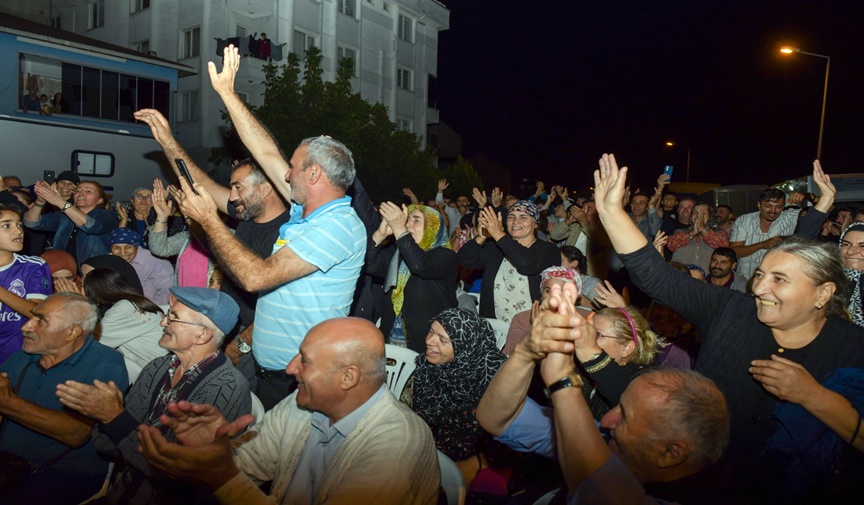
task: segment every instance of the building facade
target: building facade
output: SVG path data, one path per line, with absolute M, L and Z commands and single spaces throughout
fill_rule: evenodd
M 271 42 L 272 54 L 294 52 L 302 56 L 309 45 L 320 47 L 323 57 L 324 80 L 334 81 L 340 57 L 354 58 L 356 71 L 351 85 L 365 100 L 384 104 L 397 128 L 421 135 L 425 146 L 426 124 L 439 122 L 437 111 L 428 107 L 428 81 L 437 74 L 438 33 L 449 28 L 449 10 L 436 0 L 218 0 L 51 0 L 51 22 L 53 26 L 178 62 L 198 70 L 198 74 L 180 79 L 175 104 L 176 131 L 178 138 L 198 163 L 205 167 L 212 148 L 222 146 L 226 125 L 222 118 L 223 104 L 210 85 L 206 66 L 208 61 L 220 62 L 216 40 L 238 37 L 242 40 L 259 40 L 263 32 Z M 243 60 L 236 82 L 237 91 L 251 106 L 263 103 L 263 68 L 265 60 L 251 56 Z

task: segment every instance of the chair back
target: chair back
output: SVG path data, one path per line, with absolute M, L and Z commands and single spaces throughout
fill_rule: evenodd
M 386 381 L 390 390 L 395 397 L 399 399 L 406 384 L 416 367 L 415 362 L 415 358 L 419 355 L 415 351 L 405 348 L 389 344 L 385 344 L 385 353 L 387 361 L 386 368 Z
M 261 421 L 265 413 L 265 409 L 260 399 L 256 396 L 254 392 L 250 392 L 251 398 L 251 413 L 255 418 L 255 422 L 250 425 L 250 428 Z
M 464 480 L 459 468 L 451 459 L 439 450 L 437 451 L 441 484 L 447 499 L 447 505 L 464 505 L 466 497 L 466 488 Z

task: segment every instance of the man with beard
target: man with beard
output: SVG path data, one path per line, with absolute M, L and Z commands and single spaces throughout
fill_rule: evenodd
M 728 247 L 718 247 L 713 253 L 710 262 L 710 272 L 705 280 L 717 286 L 725 287 L 743 292 L 746 292 L 747 279 L 740 275 L 736 275 L 734 271 L 737 266 L 737 257 L 734 250 Z
M 715 211 L 714 218 L 718 230 L 728 232 L 726 233 L 731 233 L 735 218 L 733 210 L 729 205 L 718 205 Z
M 219 211 L 239 221 L 234 235 L 242 244 L 261 258 L 268 258 L 273 251 L 273 245 L 278 237 L 280 227 L 290 219 L 290 212 L 274 186 L 256 162 L 251 158 L 242 160 L 236 163 L 231 174 L 230 188 L 225 188 L 209 177 L 191 158 L 173 136 L 168 121 L 156 109 L 144 109 L 135 115 L 150 126 L 155 139 L 160 143 L 177 176 L 182 177 L 173 160 L 183 158 L 193 180 L 203 186 L 213 198 Z M 242 331 L 250 327 L 254 318 L 258 296 L 257 292 L 250 292 L 237 285 L 231 277 L 225 275 L 220 290 L 233 298 L 240 307 L 239 326 L 235 331 L 229 333 L 229 338 L 234 338 L 236 342 L 229 345 L 226 351 L 236 363 L 241 352 L 249 352 L 248 342 L 240 343 L 247 333 Z
M 738 258 L 738 274 L 746 280 L 750 278 L 768 250 L 779 244 L 784 238 L 793 234 L 796 226 L 800 210 L 791 208 L 784 211 L 785 201 L 785 195 L 780 189 L 770 188 L 760 194 L 757 206 L 758 211 L 740 216 L 735 222 L 730 239 L 730 246 L 735 252 Z

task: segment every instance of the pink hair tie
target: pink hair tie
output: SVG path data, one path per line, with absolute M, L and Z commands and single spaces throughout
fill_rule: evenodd
M 618 309 L 621 313 L 625 315 L 630 325 L 634 342 L 638 345 L 637 332 L 634 321 L 633 320 L 627 311 L 622 308 L 618 307 Z

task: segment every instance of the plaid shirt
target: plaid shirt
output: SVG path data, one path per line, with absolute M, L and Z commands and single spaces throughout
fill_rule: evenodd
M 217 351 L 191 367 L 184 372 L 175 387 L 171 386 L 175 374 L 180 364 L 180 360 L 176 355 L 172 356 L 170 367 L 163 381 L 154 405 L 149 414 L 148 424 L 152 426 L 162 426 L 158 419 L 162 415 L 168 415 L 168 403 L 179 401 L 178 398 L 187 398 L 195 384 L 195 380 L 205 368 L 217 358 L 221 351 Z

